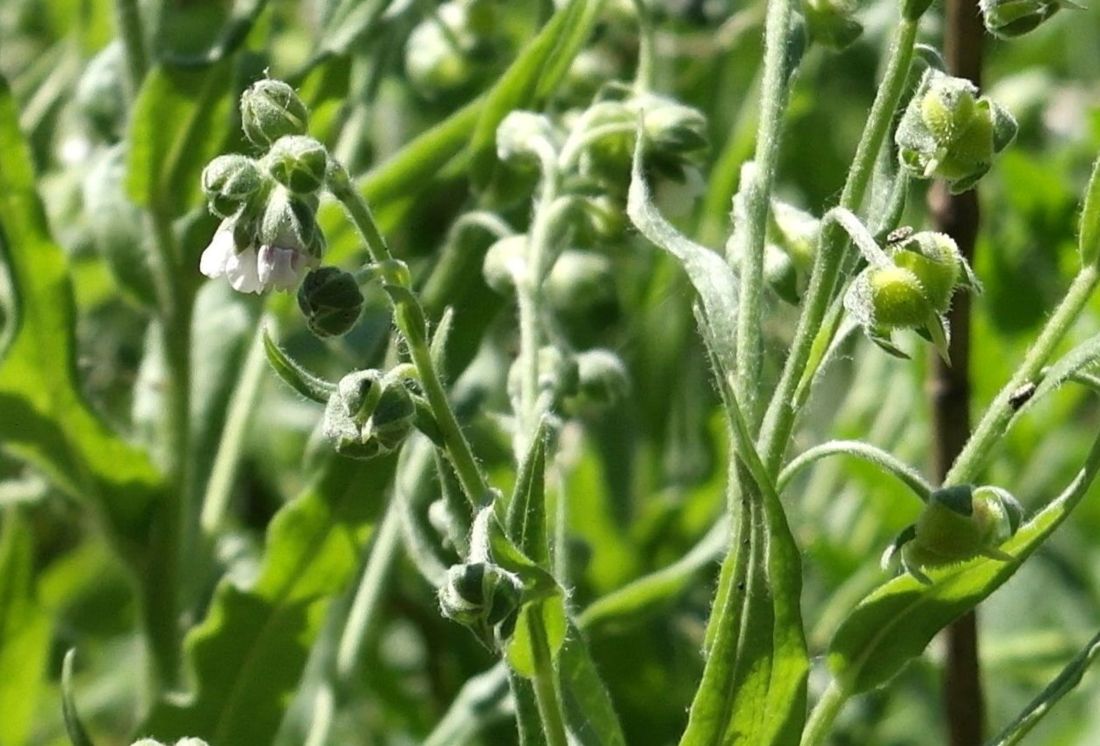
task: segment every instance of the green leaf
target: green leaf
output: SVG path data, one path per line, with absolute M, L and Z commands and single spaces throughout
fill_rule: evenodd
M 501 121 L 513 110 L 536 108 L 553 93 L 591 32 L 603 6 L 603 0 L 570 0 L 559 8 L 534 39 L 525 45 L 522 52 L 489 92 L 482 107 L 467 150 L 471 160 L 470 175 L 475 187 L 480 189 L 488 185 L 496 162 L 496 131 Z
M 715 341 L 714 353 L 722 366 L 729 371 L 737 370 L 734 356 L 738 295 L 738 280 L 726 261 L 715 252 L 692 241 L 680 233 L 662 216 L 653 203 L 643 174 L 642 163 L 645 145 L 642 131 L 640 128 L 636 141 L 627 210 L 628 216 L 637 229 L 654 244 L 677 258 L 697 292 Z
M 513 495 L 508 505 L 505 529 L 507 534 L 523 553 L 539 566 L 546 568 L 550 567 L 549 540 L 547 529 L 545 491 L 545 471 L 548 430 L 547 420 L 545 416 L 539 423 L 527 455 L 520 467 Z
M 571 622 L 566 640 L 558 654 L 557 671 L 566 725 L 576 742 L 588 746 L 625 746 L 626 742 L 609 694 L 597 671 L 580 630 Z
M 8 276 L 11 293 L 5 327 L 0 338 L 0 439 L 5 449 L 34 464 L 70 495 L 92 503 L 119 539 L 143 542 L 151 508 L 160 499 L 164 484 L 145 454 L 118 438 L 88 406 L 77 382 L 74 328 L 75 310 L 66 256 L 52 240 L 35 187 L 31 157 L 18 128 L 17 113 L 6 82 L 0 78 L 0 260 Z
M 530 679 L 536 675 L 536 656 L 531 631 L 531 615 L 540 615 L 546 635 L 546 639 L 551 656 L 556 657 L 564 644 L 568 623 L 564 600 L 560 593 L 548 598 L 527 603 L 520 609 L 514 632 L 506 647 L 506 659 L 511 669 L 521 676 Z
M 1078 374 L 1100 362 L 1100 334 L 1090 338 L 1073 349 L 1044 371 L 1041 379 L 1032 394 L 1019 408 L 1019 413 L 1031 407 L 1035 402 L 1058 388 L 1067 381 L 1072 379 Z
M 138 204 L 170 217 L 180 216 L 201 203 L 200 175 L 207 162 L 221 151 L 233 105 L 230 94 L 233 77 L 231 60 L 224 60 L 213 64 L 194 67 L 157 66 L 145 79 L 134 104 L 130 127 L 129 173 L 127 187 L 131 198 Z
M 1100 258 L 1100 156 L 1094 163 L 1085 194 L 1079 228 L 1079 238 L 1078 243 L 1082 264 L 1095 264 Z
M 280 379 L 300 394 L 305 397 L 319 403 L 327 403 L 332 394 L 336 391 L 336 385 L 314 375 L 292 359 L 286 352 L 275 343 L 266 327 L 262 331 L 264 349 L 269 363 L 273 370 Z
M 1028 556 L 1048 538 L 1081 500 L 1100 468 L 1100 442 L 1099 438 L 1094 444 L 1084 467 L 1064 491 L 1001 546 L 1000 550 L 1012 556 L 1011 562 L 981 558 L 942 569 L 929 568 L 925 571 L 932 582 L 925 585 L 907 574 L 886 582 L 861 601 L 838 628 L 829 650 L 828 663 L 841 688 L 850 694 L 866 691 L 891 679 L 913 658 L 920 655 L 933 637 L 952 621 L 972 609 L 1012 576 Z
M 537 698 L 532 682 L 508 668 L 509 687 L 513 696 L 518 736 L 519 746 L 542 746 L 546 743 L 541 716 L 539 712 Z
M 1100 634 L 1096 634 L 1089 642 L 1063 669 L 1059 674 L 1021 713 L 1018 717 L 997 736 L 989 742 L 989 746 L 1012 746 L 1019 743 L 1038 723 L 1063 696 L 1073 690 L 1081 681 L 1085 673 L 1100 651 Z
M 508 689 L 508 671 L 504 663 L 498 663 L 493 668 L 467 679 L 444 716 L 424 742 L 424 746 L 447 746 L 470 743 L 489 722 L 502 719 L 506 716 L 504 702 Z
M 25 743 L 35 720 L 37 697 L 42 685 L 48 659 L 50 638 L 50 619 L 36 603 L 35 594 L 33 533 L 15 508 L 3 511 L 3 526 L 0 535 L 0 671 L 5 672 L 0 681 L 0 744 L 15 746 Z
M 333 456 L 307 491 L 280 510 L 269 526 L 264 560 L 256 578 L 248 583 L 223 578 L 203 622 L 189 633 L 184 646 L 193 667 L 195 689 L 186 699 L 166 698 L 158 702 L 140 730 L 164 741 L 192 735 L 213 743 L 271 743 L 304 669 L 312 643 L 318 635 L 327 605 L 354 579 L 364 547 L 393 474 L 395 457 L 373 460 L 369 464 Z

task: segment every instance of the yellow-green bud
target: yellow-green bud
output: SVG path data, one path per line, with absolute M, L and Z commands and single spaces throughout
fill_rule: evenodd
M 910 328 L 922 326 L 928 319 L 933 310 L 917 277 L 911 270 L 898 266 L 870 267 L 866 273 L 874 324 L 890 328 Z
M 279 138 L 290 135 L 306 135 L 308 127 L 308 110 L 291 86 L 279 80 L 263 79 L 256 82 L 242 94 L 241 103 L 242 127 L 247 138 L 257 147 L 264 148 L 270 147 Z
M 985 28 L 994 35 L 1003 38 L 1009 38 L 1023 35 L 1031 31 L 1050 18 L 1063 7 L 1075 8 L 1080 7 L 1064 0 L 979 0 Z
M 891 256 L 895 264 L 910 271 L 919 281 L 927 301 L 935 312 L 943 313 L 948 310 L 953 293 L 959 283 L 962 273 L 961 258 L 955 241 L 945 234 L 934 232 L 915 233 L 899 245 Z

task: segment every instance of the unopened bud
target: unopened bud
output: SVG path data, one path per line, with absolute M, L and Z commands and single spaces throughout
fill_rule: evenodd
M 312 271 L 307 274 L 299 288 L 297 296 L 298 304 L 306 319 L 307 326 L 318 337 L 340 336 L 351 330 L 357 322 L 362 310 L 364 299 L 357 282 L 352 274 L 331 266 L 325 266 Z
M 308 110 L 292 87 L 279 80 L 263 79 L 256 82 L 242 94 L 241 103 L 242 127 L 247 138 L 256 146 L 266 148 L 282 137 L 290 135 L 306 135 L 308 126 Z
M 808 31 L 811 39 L 833 50 L 841 50 L 849 46 L 862 34 L 863 26 L 852 17 L 857 5 L 851 0 L 805 0 L 802 5 Z
M 299 195 L 312 194 L 321 188 L 325 183 L 328 161 L 327 149 L 319 141 L 307 136 L 295 135 L 283 137 L 276 141 L 264 160 L 270 172 L 275 179 L 289 190 Z
M 1074 3 L 1063 0 L 980 0 L 980 7 L 986 29 L 995 36 L 1006 38 L 1020 36 L 1029 32 L 1053 16 L 1056 12 L 1065 7 L 1078 8 Z
M 555 137 L 554 128 L 546 115 L 528 111 L 515 110 L 508 114 L 497 128 L 496 138 L 498 158 L 503 161 L 538 165 L 541 153 L 553 150 Z
M 933 232 L 920 232 L 913 235 L 899 245 L 892 255 L 895 265 L 910 270 L 919 281 L 928 302 L 936 313 L 943 313 L 948 310 L 952 296 L 959 282 L 962 271 L 960 254 L 954 240 L 946 234 Z
M 578 370 L 579 386 L 579 394 L 584 400 L 602 406 L 610 406 L 625 398 L 630 389 L 629 376 L 625 366 L 619 356 L 609 350 L 601 349 L 593 349 L 578 354 L 576 358 Z
M 514 292 L 517 278 L 526 270 L 527 236 L 523 234 L 517 234 L 500 239 L 490 246 L 485 255 L 483 262 L 483 275 L 490 288 L 502 295 L 509 295 Z
M 211 212 L 223 218 L 232 217 L 260 191 L 263 186 L 263 177 L 256 161 L 244 155 L 233 154 L 219 156 L 212 160 L 202 172 L 201 183 Z

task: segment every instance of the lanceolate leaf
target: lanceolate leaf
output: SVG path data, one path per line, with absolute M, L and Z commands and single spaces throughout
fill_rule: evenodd
M 537 429 L 528 453 L 520 469 L 513 496 L 508 505 L 505 529 L 509 536 L 532 561 L 545 568 L 550 563 L 547 528 L 545 494 L 545 478 L 547 426 L 545 417 Z
M 829 666 L 842 689 L 852 694 L 862 692 L 886 682 L 895 675 L 913 658 L 921 654 L 933 636 L 949 623 L 974 607 L 1012 576 L 1024 561 L 1065 519 L 1085 494 L 1100 468 L 1100 442 L 1099 438 L 1093 446 L 1085 466 L 1066 490 L 1029 521 L 999 549 L 1014 557 L 1011 561 L 980 559 L 940 570 L 927 569 L 931 585 L 923 584 L 909 575 L 902 575 L 882 585 L 861 601 L 841 625 L 833 638 L 828 657 Z
M 121 440 L 98 418 L 85 401 L 76 379 L 73 294 L 65 254 L 52 240 L 35 188 L 32 160 L 18 127 L 17 113 L 6 82 L 0 79 L 0 262 L 10 281 L 11 294 L 5 328 L 0 336 L 0 441 L 4 448 L 34 464 L 70 495 L 90 502 L 122 541 L 144 540 L 150 510 L 163 490 L 161 479 L 144 453 Z
M 254 582 L 240 583 L 228 578 L 220 583 L 204 621 L 188 635 L 185 646 L 194 673 L 195 689 L 185 701 L 174 698 L 160 701 L 140 730 L 165 742 L 191 735 L 215 743 L 271 743 L 304 669 L 312 642 L 317 637 L 328 602 L 354 578 L 361 552 L 383 502 L 384 492 L 394 470 L 395 457 L 359 462 L 332 456 L 333 463 L 323 469 L 319 480 L 277 514 L 269 527 L 264 561 Z
M 625 746 L 625 740 L 616 714 L 609 695 L 599 675 L 580 630 L 571 622 L 568 631 L 566 641 L 559 653 L 557 664 L 561 695 L 566 725 L 576 742 L 588 746 Z

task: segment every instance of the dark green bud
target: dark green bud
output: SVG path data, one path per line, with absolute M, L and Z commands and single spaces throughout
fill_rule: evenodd
M 257 147 L 266 148 L 282 137 L 292 135 L 306 135 L 308 130 L 308 110 L 292 87 L 279 80 L 263 79 L 256 82 L 242 94 L 241 103 L 242 127 L 247 138 Z
M 325 183 L 328 164 L 328 154 L 326 148 L 319 142 L 311 137 L 294 135 L 283 137 L 276 141 L 264 160 L 272 176 L 290 191 L 300 195 L 312 194 L 320 189 Z
M 376 440 L 386 452 L 396 450 L 412 432 L 415 428 L 416 408 L 408 389 L 403 381 L 388 377 L 383 382 L 383 387 L 370 417 L 363 427 L 363 437 Z
M 416 407 L 403 380 L 393 375 L 384 376 L 377 370 L 355 371 L 341 379 L 334 394 L 330 397 L 322 423 L 322 432 L 338 453 L 354 458 L 367 459 L 386 454 L 398 449 L 415 427 Z
M 201 183 L 210 211 L 222 218 L 232 217 L 258 193 L 265 186 L 263 176 L 255 160 L 244 155 L 233 154 L 219 156 L 212 160 L 202 172 Z
M 986 29 L 993 35 L 1003 38 L 1017 37 L 1032 31 L 1064 7 L 1079 8 L 1076 4 L 1062 0 L 980 0 L 979 4 Z
M 506 623 L 519 607 L 522 593 L 519 579 L 493 564 L 481 562 L 472 562 L 448 568 L 446 579 L 439 591 L 439 603 L 443 615 L 484 634 L 492 627 Z
M 362 310 L 364 299 L 354 275 L 335 267 L 327 266 L 310 271 L 305 277 L 297 292 L 298 305 L 306 319 L 307 326 L 317 336 L 323 338 L 343 335 L 352 329 L 358 320 Z

